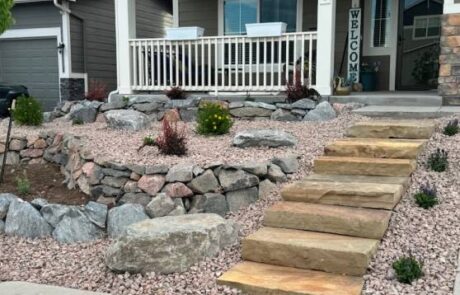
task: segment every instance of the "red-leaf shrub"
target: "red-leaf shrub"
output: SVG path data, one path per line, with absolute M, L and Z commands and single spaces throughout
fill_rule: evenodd
M 320 95 L 316 90 L 312 88 L 308 88 L 306 85 L 302 85 L 300 73 L 297 72 L 295 82 L 288 82 L 286 86 L 286 90 L 287 100 L 288 103 L 293 103 L 301 99 L 305 98 L 309 98 L 314 100 L 317 101 L 320 96 Z
M 179 128 L 177 123 L 171 123 L 167 120 L 163 120 L 162 127 L 162 134 L 157 137 L 155 142 L 159 149 L 162 154 L 169 155 L 183 156 L 187 153 L 186 138 L 186 132 L 185 127 Z
M 92 101 L 99 101 L 103 102 L 108 96 L 108 89 L 107 85 L 103 82 L 95 80 L 91 80 L 89 84 L 89 88 L 88 91 L 85 96 L 86 99 Z
M 168 90 L 165 93 L 167 97 L 173 100 L 177 100 L 186 99 L 187 97 L 187 96 L 185 92 L 181 87 L 177 86 L 178 87 L 172 87 Z

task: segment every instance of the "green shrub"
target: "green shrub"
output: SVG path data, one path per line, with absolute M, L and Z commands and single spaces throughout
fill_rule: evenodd
M 431 186 L 428 184 L 421 186 L 420 191 L 414 195 L 415 200 L 417 204 L 421 207 L 425 209 L 429 209 L 438 204 L 437 191 L 436 187 L 435 186 Z
M 143 141 L 143 145 L 146 146 L 154 146 L 155 144 L 155 139 L 151 136 L 147 136 L 145 137 L 144 137 Z
M 17 99 L 15 108 L 12 112 L 13 119 L 19 124 L 21 125 L 38 126 L 42 124 L 43 120 L 43 113 L 41 105 L 35 98 L 22 96 Z
M 83 125 L 84 123 L 82 119 L 80 118 L 75 118 L 72 120 L 72 124 L 75 125 Z
M 220 135 L 228 133 L 233 124 L 233 122 L 229 113 L 228 109 L 217 103 L 208 102 L 201 105 L 198 111 L 197 122 L 197 132 L 201 134 L 208 135 L 212 134 L 216 135 Z
M 414 257 L 410 256 L 408 257 L 402 257 L 393 263 L 393 268 L 395 271 L 397 280 L 402 283 L 409 284 L 415 280 L 423 276 L 423 272 L 422 270 L 423 264 L 418 261 Z
M 438 148 L 435 152 L 431 154 L 428 160 L 428 167 L 432 170 L 438 172 L 443 172 L 447 170 L 448 164 L 448 153 L 444 150 Z
M 130 98 L 126 96 L 125 95 L 122 99 L 123 103 L 127 105 L 129 102 Z
M 450 121 L 444 128 L 443 133 L 448 136 L 453 136 L 459 133 L 460 129 L 459 127 L 459 123 L 458 119 L 457 119 Z
M 23 177 L 18 177 L 16 178 L 17 186 L 17 190 L 20 195 L 27 195 L 30 191 L 31 186 L 29 181 L 27 177 L 25 176 Z

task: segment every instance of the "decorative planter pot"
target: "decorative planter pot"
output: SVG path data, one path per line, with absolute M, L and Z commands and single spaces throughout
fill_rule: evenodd
M 270 22 L 268 23 L 260 23 L 246 24 L 246 29 L 248 38 L 249 37 L 267 37 L 280 36 L 286 32 L 287 24 L 283 22 Z
M 203 36 L 204 32 L 204 29 L 200 27 L 181 27 L 177 28 L 166 28 L 166 39 L 171 40 L 184 40 L 197 39 Z
M 377 76 L 376 72 L 360 72 L 361 82 L 363 86 L 363 91 L 374 91 L 376 90 Z

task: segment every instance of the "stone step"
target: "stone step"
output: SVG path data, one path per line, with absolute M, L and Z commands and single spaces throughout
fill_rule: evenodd
M 364 275 L 372 256 L 376 250 L 379 242 L 378 240 L 323 233 L 266 227 L 249 236 L 242 241 L 242 256 L 244 260 L 282 266 L 323 271 L 333 273 L 357 276 Z
M 314 163 L 314 172 L 322 174 L 342 174 L 361 175 L 384 176 L 410 176 L 416 167 L 416 161 L 407 159 L 387 159 L 371 158 L 349 157 L 341 157 L 323 156 L 316 159 Z
M 236 265 L 217 280 L 218 284 L 227 286 L 239 289 L 246 294 L 255 295 L 357 295 L 361 294 L 363 283 L 363 279 L 359 277 L 345 276 L 317 271 L 299 269 L 245 261 Z
M 383 210 L 367 209 L 328 205 L 304 203 L 300 202 L 279 202 L 266 211 L 264 221 L 264 225 L 269 227 L 293 229 L 329 233 L 375 239 L 381 239 L 385 233 L 391 216 L 391 211 Z
M 83 290 L 71 289 L 62 287 L 47 285 L 37 284 L 28 282 L 13 281 L 7 282 L 0 283 L 0 294 L 5 295 L 111 295 L 107 293 L 92 292 Z
M 346 139 L 339 140 L 329 145 L 325 149 L 326 156 L 347 157 L 381 158 L 410 159 L 415 159 L 425 144 L 426 140 L 416 140 L 394 139 L 359 138 L 344 138 Z
M 435 123 L 430 120 L 380 120 L 378 121 L 371 121 L 359 122 L 348 129 L 346 134 L 348 137 L 371 138 L 389 138 L 412 139 L 429 139 L 435 130 Z
M 281 191 L 281 195 L 285 201 L 301 202 L 323 204 L 348 206 L 357 207 L 383 209 L 393 209 L 399 201 L 404 191 L 403 185 L 399 184 L 371 183 L 349 182 L 335 182 L 317 181 L 303 180 L 284 186 Z
M 363 183 L 386 184 L 399 184 L 403 186 L 405 190 L 409 184 L 410 177 L 402 177 L 380 176 L 376 176 L 354 175 L 340 175 L 324 174 L 320 174 L 312 173 L 304 178 L 304 180 L 316 181 L 319 182 L 348 182 Z

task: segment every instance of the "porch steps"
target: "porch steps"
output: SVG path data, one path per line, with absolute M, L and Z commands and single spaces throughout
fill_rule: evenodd
M 298 202 L 281 201 L 265 211 L 264 226 L 299 230 L 314 231 L 358 237 L 374 239 L 381 239 L 386 231 L 391 215 L 391 211 L 385 210 L 380 210 L 356 208 L 341 206 L 328 205 Z
M 329 155 L 318 158 L 315 162 L 315 172 L 302 180 L 287 185 L 280 191 L 284 201 L 274 205 L 266 211 L 264 222 L 265 227 L 244 239 L 242 243 L 242 256 L 245 261 L 235 266 L 218 279 L 218 283 L 238 288 L 249 294 L 262 294 L 283 295 L 290 294 L 327 295 L 357 295 L 361 293 L 363 282 L 362 276 L 378 246 L 379 241 L 385 233 L 392 213 L 391 209 L 396 206 L 408 185 L 409 177 L 415 168 L 415 159 L 423 145 L 424 140 L 430 137 L 435 128 L 434 123 L 422 121 L 413 122 L 403 121 L 392 121 L 387 124 L 383 122 L 358 123 L 347 131 L 350 136 L 359 138 L 341 140 L 325 148 Z M 388 138 L 398 138 L 401 140 L 393 140 Z
M 371 117 L 383 118 L 406 119 L 428 119 L 439 118 L 456 114 L 460 114 L 460 106 L 395 106 L 390 104 L 385 106 L 367 106 L 354 110 L 353 113 L 364 116 Z
M 357 92 L 344 96 L 331 96 L 328 100 L 332 103 L 360 103 L 369 106 L 410 106 L 415 107 L 419 106 L 430 107 L 441 107 L 443 103 L 443 98 L 434 91 L 399 91 L 393 92 L 387 91 L 375 92 Z

